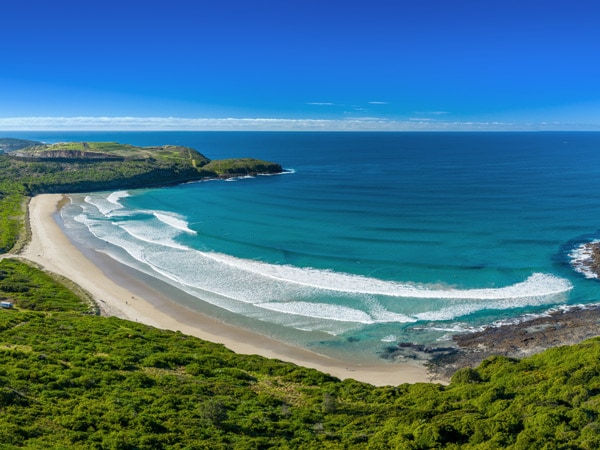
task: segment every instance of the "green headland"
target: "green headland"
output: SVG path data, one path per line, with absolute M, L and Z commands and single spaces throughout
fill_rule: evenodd
M 600 338 L 594 338 L 574 346 L 557 348 L 520 360 L 494 356 L 475 367 L 458 370 L 447 385 L 423 383 L 378 387 L 348 379 L 343 381 L 311 369 L 257 356 L 238 355 L 215 343 L 117 318 L 99 316 L 93 303 L 77 286 L 19 260 L 13 248 L 26 237 L 25 205 L 29 196 L 44 192 L 63 192 L 155 186 L 214 177 L 282 170 L 277 164 L 253 160 L 211 161 L 193 149 L 173 146 L 143 148 L 111 143 L 29 144 L 0 156 L 0 240 L 5 258 L 0 261 L 0 298 L 14 307 L 0 310 L 0 448 L 63 449 L 360 449 L 600 449 Z

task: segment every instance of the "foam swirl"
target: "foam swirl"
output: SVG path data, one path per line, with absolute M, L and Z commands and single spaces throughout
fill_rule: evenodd
M 152 210 L 136 210 L 124 206 L 121 200 L 129 194 L 118 191 L 107 196 L 102 194 L 88 195 L 79 206 L 82 212 L 73 215 L 73 219 L 102 241 L 112 246 L 104 251 L 121 262 L 165 281 L 204 301 L 233 312 L 240 313 L 268 322 L 282 324 L 304 330 L 310 329 L 336 333 L 348 328 L 373 324 L 447 321 L 483 310 L 515 308 L 564 302 L 567 294 L 573 287 L 569 280 L 545 273 L 533 273 L 524 280 L 507 286 L 490 288 L 462 288 L 385 280 L 366 276 L 305 267 L 275 264 L 240 258 L 221 253 L 200 251 L 182 244 L 177 239 L 185 234 L 195 234 L 184 217 L 166 211 Z

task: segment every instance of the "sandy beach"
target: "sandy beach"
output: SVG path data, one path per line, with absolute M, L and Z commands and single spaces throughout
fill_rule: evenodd
M 54 217 L 65 196 L 54 194 L 34 196 L 29 205 L 29 219 L 31 230 L 31 241 L 20 256 L 73 281 L 90 293 L 104 314 L 144 323 L 158 328 L 179 331 L 208 341 L 220 343 L 239 354 L 256 354 L 289 362 L 319 370 L 342 379 L 350 378 L 376 385 L 396 385 L 404 383 L 429 382 L 431 377 L 423 366 L 401 363 L 386 363 L 371 366 L 352 365 L 262 336 L 224 323 L 179 305 L 161 293 L 148 286 L 141 280 L 126 274 L 108 275 L 81 252 L 66 236 Z

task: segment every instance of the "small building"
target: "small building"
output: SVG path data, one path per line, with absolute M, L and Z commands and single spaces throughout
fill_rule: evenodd
M 9 309 L 13 308 L 13 303 L 9 301 L 1 301 L 0 303 L 0 307 L 5 309 Z

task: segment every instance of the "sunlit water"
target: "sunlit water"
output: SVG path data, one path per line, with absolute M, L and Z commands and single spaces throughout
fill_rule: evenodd
M 505 322 L 565 305 L 598 302 L 600 283 L 573 269 L 572 260 L 585 257 L 579 246 L 600 237 L 600 133 L 125 133 L 51 134 L 27 136 L 53 142 L 64 140 L 112 140 L 140 145 L 178 144 L 191 146 L 213 159 L 236 156 L 251 156 L 281 162 L 287 173 L 281 175 L 194 183 L 158 189 L 72 195 L 72 203 L 61 211 L 66 231 L 79 243 L 93 246 L 115 259 L 192 295 L 185 301 L 187 306 L 204 312 L 207 304 L 224 320 L 331 355 L 359 360 L 371 360 L 382 348 L 394 342 L 435 343 L 457 331 L 471 330 L 500 321 Z

